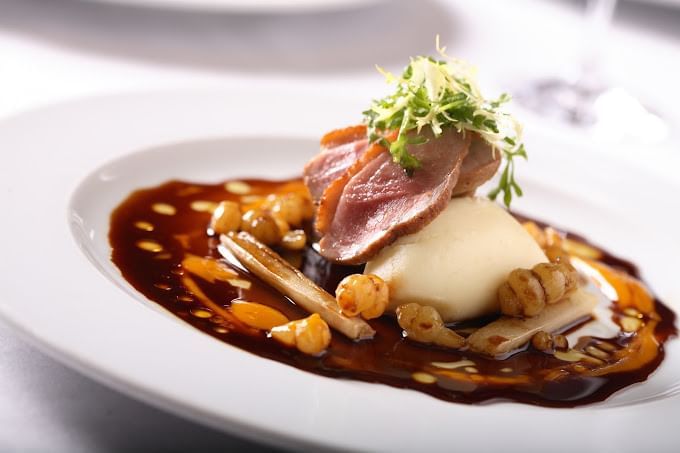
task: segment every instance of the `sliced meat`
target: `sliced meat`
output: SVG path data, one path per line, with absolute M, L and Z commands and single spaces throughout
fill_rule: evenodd
M 332 181 L 325 189 L 318 203 L 318 208 L 316 214 L 315 229 L 318 234 L 322 235 L 326 233 L 329 229 L 341 198 L 345 187 L 350 180 L 372 160 L 388 151 L 381 145 L 374 143 L 354 162 L 345 171 L 342 175 Z
M 482 184 L 490 179 L 497 171 L 501 162 L 501 153 L 493 148 L 489 143 L 477 134 L 473 134 L 468 153 L 463 162 L 459 178 L 453 192 L 452 196 L 471 194 Z
M 346 171 L 368 148 L 368 140 L 365 125 L 360 125 L 333 131 L 325 135 L 321 141 L 321 152 L 309 161 L 303 169 L 304 181 L 309 189 L 314 201 L 318 202 L 326 188 L 333 181 L 343 175 Z
M 449 129 L 436 140 L 428 129 L 424 134 L 430 139 L 426 144 L 409 147 L 409 151 L 419 159 L 422 165 L 411 177 L 395 162 L 385 148 L 375 157 L 367 162 L 345 184 L 333 215 L 320 243 L 320 252 L 326 259 L 348 264 L 356 264 L 365 262 L 400 236 L 416 232 L 431 222 L 446 206 L 459 177 L 460 170 L 471 140 L 470 134 L 464 137 L 453 129 Z

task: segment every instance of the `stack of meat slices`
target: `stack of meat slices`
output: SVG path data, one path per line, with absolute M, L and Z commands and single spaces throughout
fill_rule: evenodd
M 420 133 L 429 140 L 423 145 L 409 145 L 408 151 L 420 160 L 421 166 L 409 176 L 399 164 L 394 162 L 388 150 L 380 144 L 368 142 L 366 126 L 355 126 L 330 132 L 321 139 L 321 152 L 307 163 L 304 169 L 304 180 L 318 207 L 315 227 L 321 238 L 319 243 L 321 256 L 333 261 L 348 264 L 364 263 L 400 236 L 417 232 L 432 221 L 447 205 L 450 197 L 472 194 L 476 188 L 494 175 L 500 163 L 500 153 L 493 151 L 489 144 L 474 133 L 463 134 L 450 127 L 435 139 L 429 128 Z M 395 137 L 387 135 L 388 141 Z

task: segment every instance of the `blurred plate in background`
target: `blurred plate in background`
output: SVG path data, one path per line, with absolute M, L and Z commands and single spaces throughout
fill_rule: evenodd
M 680 7 L 680 0 L 627 0 L 633 2 L 645 3 L 663 5 L 675 7 Z
M 115 4 L 145 7 L 193 10 L 212 10 L 225 12 L 248 13 L 288 13 L 311 12 L 346 9 L 375 3 L 382 0 L 86 0 L 92 2 L 101 2 Z

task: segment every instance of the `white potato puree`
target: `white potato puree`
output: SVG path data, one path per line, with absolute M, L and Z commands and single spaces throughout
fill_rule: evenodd
M 548 261 L 542 250 L 520 224 L 501 206 L 485 198 L 465 198 L 453 198 L 447 208 L 431 223 L 417 233 L 401 237 L 393 244 L 383 249 L 376 258 L 367 263 L 364 273 L 378 275 L 388 283 L 390 290 L 390 304 L 388 308 L 392 310 L 404 303 L 413 302 L 432 306 L 438 310 L 445 322 L 464 320 L 498 311 L 497 289 L 512 270 L 519 267 L 530 268 L 538 263 Z

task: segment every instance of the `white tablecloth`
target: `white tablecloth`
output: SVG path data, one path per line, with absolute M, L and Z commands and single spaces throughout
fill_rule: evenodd
M 434 33 L 440 33 L 451 54 L 473 61 L 481 70 L 482 81 L 496 88 L 516 87 L 529 77 L 569 69 L 580 50 L 583 25 L 578 3 L 531 0 L 423 1 L 397 0 L 385 4 L 334 13 L 289 14 L 284 16 L 163 11 L 76 0 L 0 0 L 0 119 L 30 109 L 83 96 L 111 94 L 122 91 L 232 85 L 274 84 L 284 89 L 339 90 L 344 94 L 369 100 L 382 89 L 382 79 L 373 68 L 376 63 L 397 71 L 409 55 L 433 53 Z M 0 325 L 0 451 L 94 452 L 99 451 L 202 451 L 256 448 L 251 444 L 164 413 L 108 389 L 68 369 L 27 345 L 7 328 Z M 606 63 L 610 79 L 628 88 L 677 124 L 680 95 L 680 10 L 625 2 L 618 9 Z M 672 141 L 646 150 L 606 148 L 624 158 L 674 180 L 680 160 L 680 146 Z

